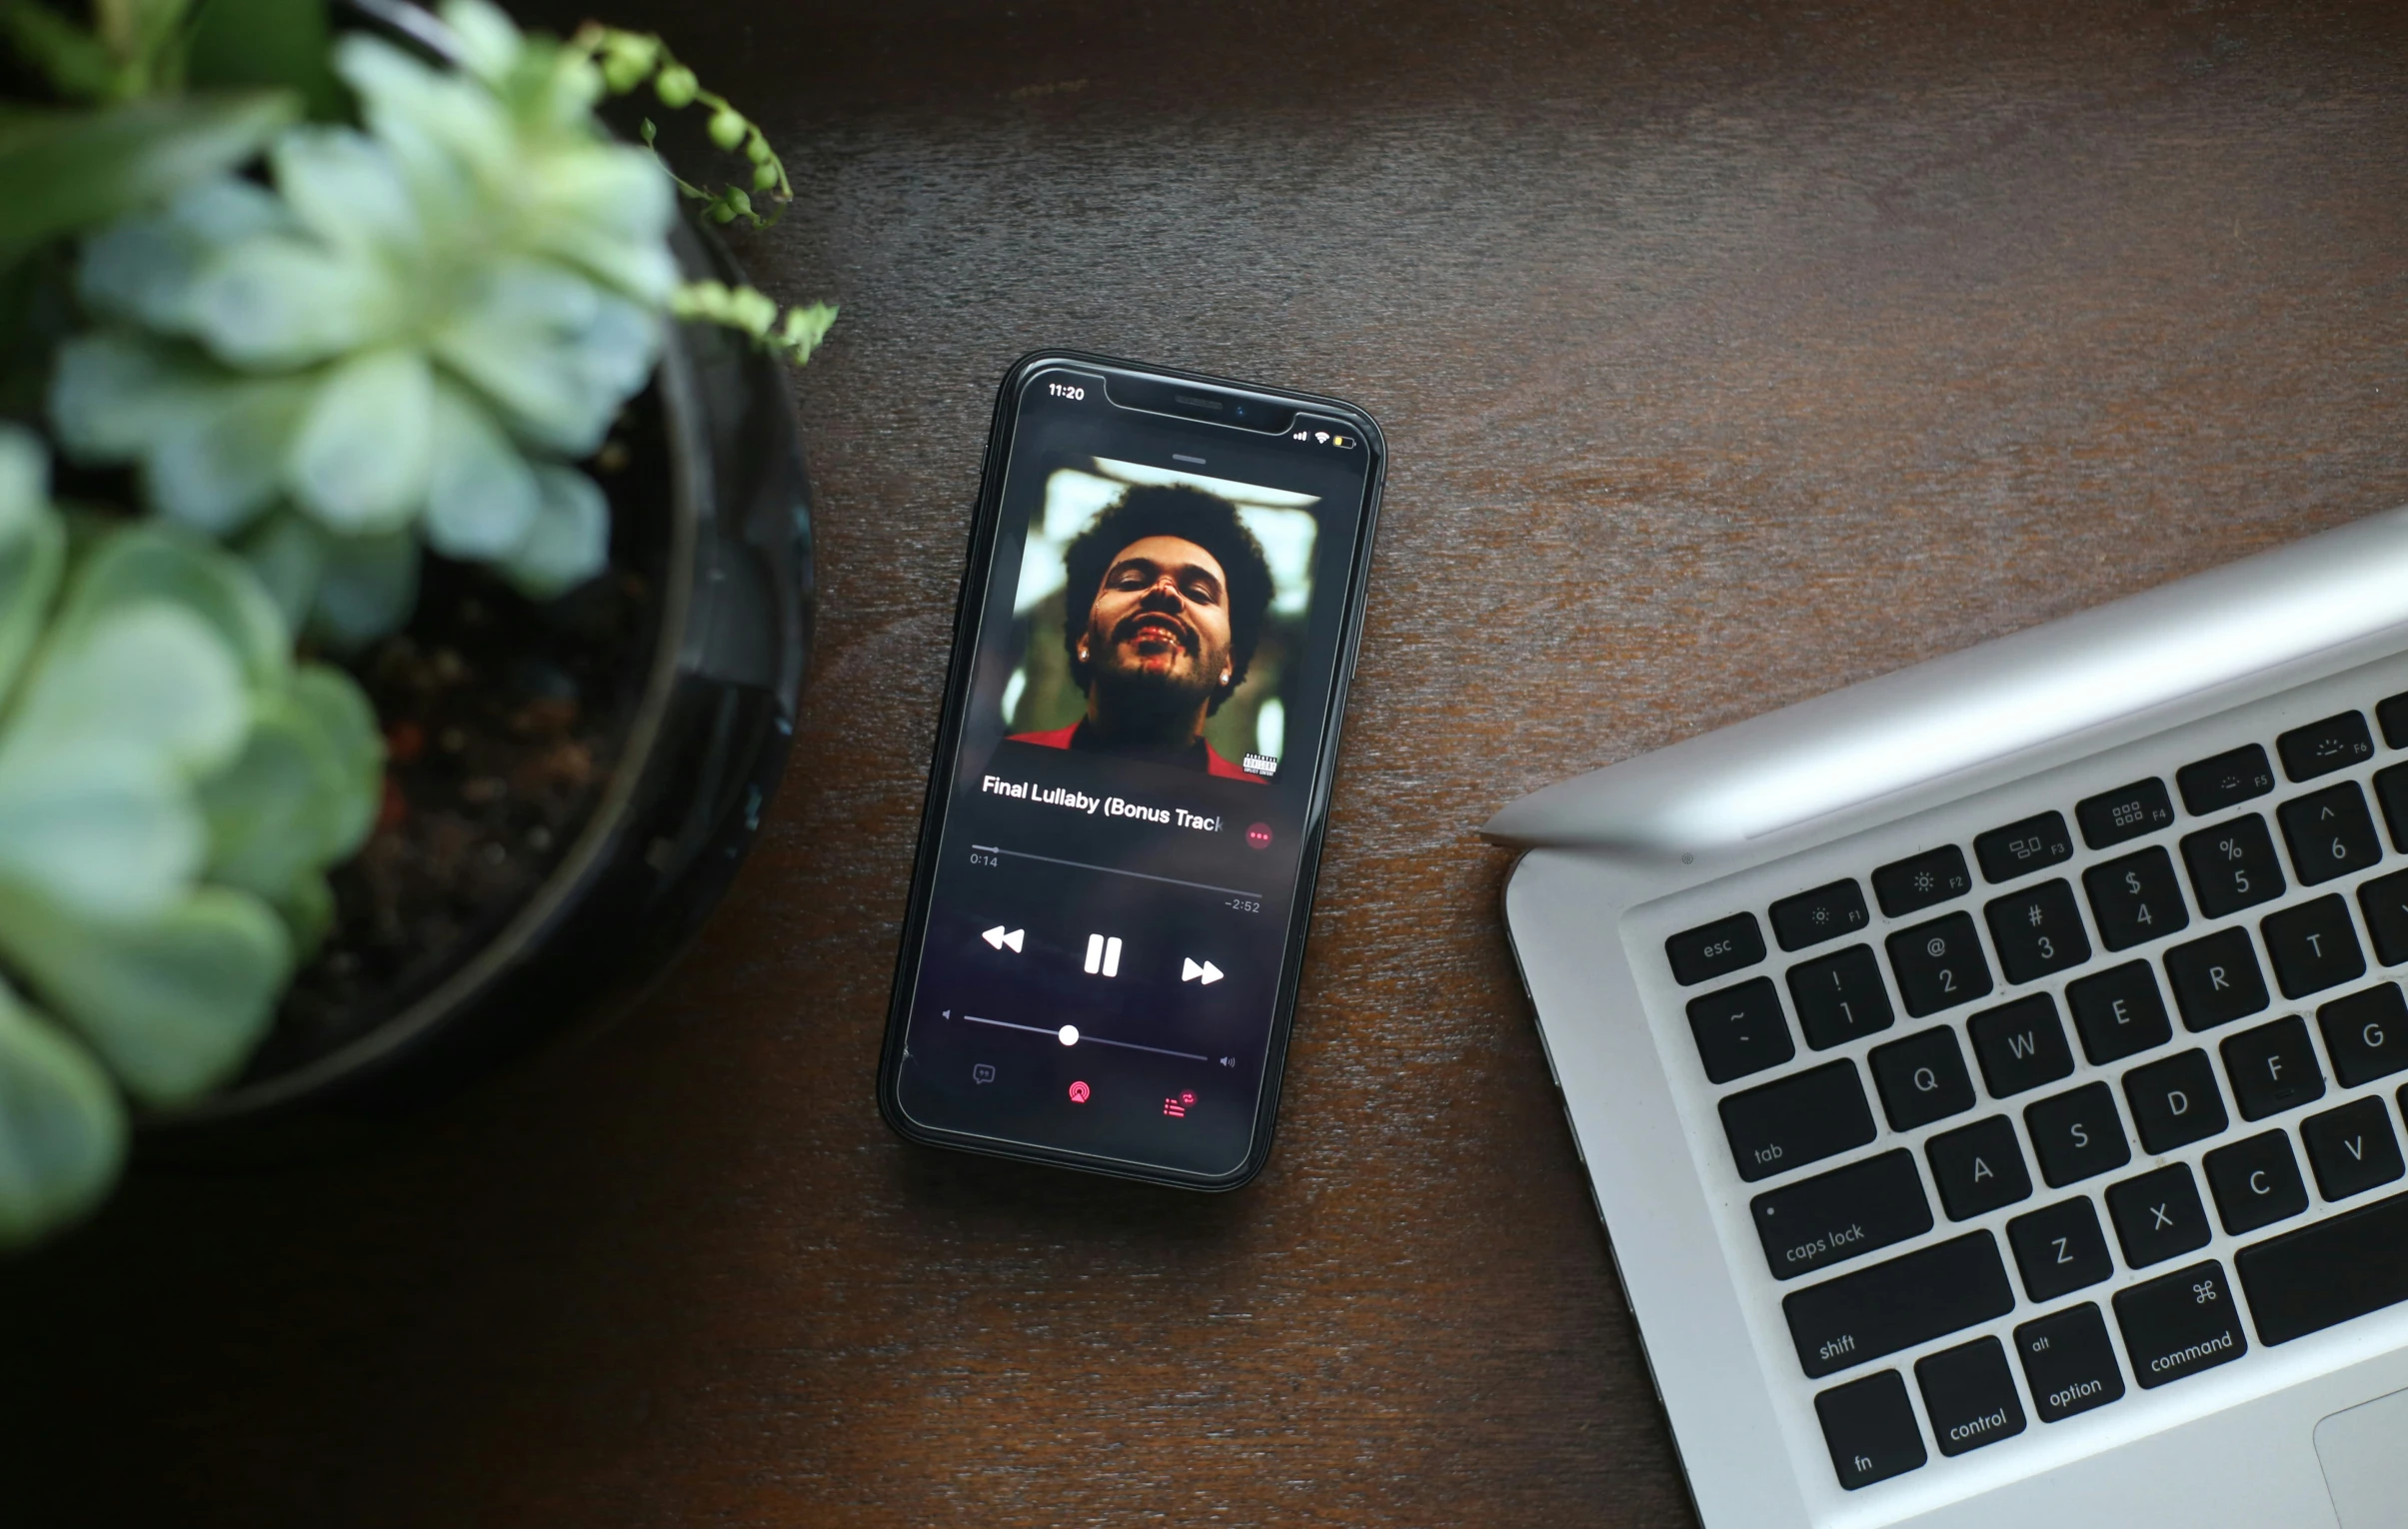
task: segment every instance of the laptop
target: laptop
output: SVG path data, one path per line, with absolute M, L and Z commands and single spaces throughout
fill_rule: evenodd
M 1508 934 L 1698 1513 L 1708 1529 L 2162 1525 L 2199 1529 L 2371 1529 L 2408 1524 L 2408 511 L 2401 511 L 1757 718 L 1538 791 L 1499 810 L 1483 832 L 1523 850 L 1503 893 Z

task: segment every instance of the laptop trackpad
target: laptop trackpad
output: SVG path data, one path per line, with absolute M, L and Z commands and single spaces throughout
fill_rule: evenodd
M 2324 1418 L 2314 1430 L 2314 1441 L 2342 1529 L 2408 1529 L 2408 1390 L 2401 1390 Z

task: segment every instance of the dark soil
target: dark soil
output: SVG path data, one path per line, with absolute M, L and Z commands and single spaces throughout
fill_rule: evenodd
M 621 757 L 653 665 L 671 519 L 657 398 L 649 394 L 632 405 L 622 429 L 588 467 L 612 500 L 612 560 L 606 574 L 558 601 L 539 606 L 481 569 L 428 556 L 411 625 L 347 663 L 377 709 L 389 755 L 379 823 L 360 854 L 331 874 L 337 921 L 312 959 L 297 973 L 272 1032 L 246 1069 L 250 1079 L 270 1076 L 324 1055 L 423 997 L 493 940 L 559 865 L 590 820 Z

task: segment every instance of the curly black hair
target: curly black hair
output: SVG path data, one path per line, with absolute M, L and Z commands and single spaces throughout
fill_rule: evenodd
M 1185 486 L 1133 486 L 1103 511 L 1067 548 L 1065 558 L 1067 577 L 1064 638 L 1074 681 L 1083 691 L 1089 683 L 1088 667 L 1080 658 L 1079 645 L 1088 628 L 1096 595 L 1119 552 L 1153 535 L 1180 538 L 1201 547 L 1218 561 L 1226 575 L 1231 642 L 1231 679 L 1209 702 L 1213 713 L 1243 684 L 1274 589 L 1270 568 L 1259 542 L 1240 520 L 1233 503 L 1203 490 Z

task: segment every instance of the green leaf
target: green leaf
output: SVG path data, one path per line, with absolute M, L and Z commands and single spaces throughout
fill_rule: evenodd
M 0 949 L 38 995 L 84 1036 L 134 1097 L 157 1106 L 183 1102 L 221 1082 L 238 1067 L 272 1017 L 274 999 L 291 969 L 294 948 L 285 926 L 265 903 L 248 893 L 225 887 L 204 886 L 157 918 L 109 924 L 65 915 L 49 900 L 0 881 Z
M 371 351 L 345 360 L 332 371 L 310 407 L 291 455 L 288 481 L 296 500 L 330 529 L 348 535 L 380 533 L 405 528 L 424 505 L 430 470 L 434 380 L 426 359 L 412 350 Z
M 123 1108 L 114 1086 L 89 1053 L 23 1004 L 5 983 L 0 983 L 0 1246 L 21 1246 L 93 1207 L 118 1175 L 125 1152 L 127 1131 Z
M 272 516 L 240 544 L 239 553 L 280 611 L 288 630 L 302 631 L 312 610 L 325 567 L 327 535 L 302 515 L 287 511 Z
M 170 520 L 217 538 L 238 533 L 279 498 L 296 437 L 317 390 L 315 376 L 231 380 L 170 414 L 150 442 L 143 461 L 143 484 L 153 509 Z
M 40 449 L 28 432 L 0 425 L 0 706 L 3 710 L 14 679 L 42 630 L 64 564 L 65 534 L 57 516 L 47 502 L 46 467 Z
M 63 111 L 27 114 L 0 128 L 0 266 L 10 265 L 45 240 L 87 228 L 247 161 L 299 113 L 299 99 L 288 91 L 252 91 L 137 101 L 95 112 Z
M 331 858 L 351 818 L 347 773 L 313 714 L 284 695 L 261 698 L 241 753 L 227 766 L 200 782 L 197 794 L 209 828 L 208 878 L 249 890 L 273 902 L 282 902 L 297 880 Z
M 327 537 L 321 576 L 309 621 L 309 631 L 337 652 L 349 652 L 398 629 L 409 617 L 416 601 L 420 548 L 415 535 L 407 529 L 369 537 Z
M 38 887 L 56 905 L 96 916 L 129 917 L 155 915 L 183 894 L 200 868 L 206 849 L 206 828 L 182 774 L 161 760 L 120 751 L 44 751 L 38 738 L 29 742 L 19 728 L 0 757 L 0 878 Z
M 549 600 L 601 573 L 607 562 L 609 537 L 608 505 L 600 489 L 584 473 L 573 468 L 547 465 L 537 475 L 543 491 L 543 507 L 526 541 L 502 562 L 502 571 L 530 598 Z
M 378 260 L 301 237 L 265 233 L 214 250 L 193 281 L 187 307 L 189 328 L 216 359 L 246 370 L 279 370 L 345 356 L 401 327 L 404 317 L 392 271 Z
M 137 525 L 115 532 L 100 545 L 78 571 L 72 591 L 54 626 L 54 642 L 73 643 L 86 628 L 123 610 L 149 602 L 167 603 L 206 622 L 255 690 L 281 690 L 291 671 L 291 635 L 266 591 L 239 561 L 192 535 L 166 527 Z
M 382 795 L 387 753 L 376 715 L 366 695 L 345 672 L 327 665 L 307 664 L 296 670 L 288 693 L 293 702 L 308 712 L 343 772 L 344 784 L 338 799 L 343 813 L 328 844 L 327 859 L 332 862 L 347 858 L 364 844 L 375 822 Z
M 431 444 L 432 464 L 425 528 L 430 547 L 447 556 L 465 560 L 492 561 L 525 541 L 538 514 L 542 495 L 531 467 L 479 402 L 457 387 L 441 383 L 436 391 Z
M 240 659 L 203 615 L 164 601 L 145 601 L 97 614 L 55 637 L 35 664 L 0 747 L 0 797 L 17 771 L 83 756 L 159 763 L 192 772 L 214 768 L 232 757 L 242 742 L 248 708 Z
M 102 40 L 70 21 L 58 11 L 35 0 L 0 0 L 0 34 L 20 57 L 35 67 L 59 94 L 70 99 L 98 102 L 114 93 L 118 82 L 118 64 Z
M 313 119 L 333 120 L 345 112 L 345 95 L 331 68 L 327 7 L 319 0 L 207 0 L 198 7 L 186 53 L 186 81 L 194 90 L 281 86 L 299 93 Z

